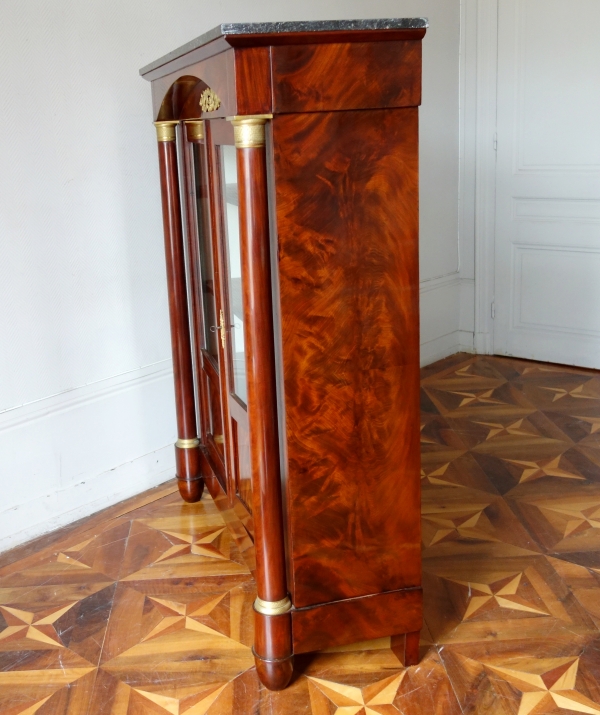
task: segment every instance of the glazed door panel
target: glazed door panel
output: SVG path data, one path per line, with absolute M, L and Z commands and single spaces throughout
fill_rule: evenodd
M 222 486 L 226 485 L 226 476 L 224 445 L 224 418 L 221 394 L 221 366 L 223 359 L 219 338 L 219 315 L 221 311 L 220 284 L 216 245 L 212 238 L 207 149 L 205 142 L 185 142 L 185 153 L 184 170 L 186 175 L 187 197 L 186 205 L 188 216 L 190 279 L 190 302 L 193 308 L 195 347 L 194 351 L 199 413 L 200 437 L 207 450 L 211 463 Z
M 224 284 L 226 289 L 228 310 L 227 314 L 228 332 L 230 339 L 228 358 L 232 376 L 233 394 L 242 405 L 247 405 L 247 379 L 246 374 L 242 278 L 238 191 L 236 153 L 235 147 L 230 145 L 220 145 L 218 151 L 220 160 L 223 214 L 224 222 L 224 251 L 227 269 Z
M 237 513 L 248 530 L 252 533 L 251 512 L 252 497 L 247 400 L 246 352 L 245 348 L 242 273 L 236 151 L 233 141 L 233 131 L 229 122 L 217 120 L 210 123 L 213 127 L 215 188 L 219 219 L 219 245 L 222 270 L 222 293 L 223 317 L 221 328 L 225 349 L 225 372 L 227 391 L 227 407 L 230 423 L 230 462 L 229 487 Z

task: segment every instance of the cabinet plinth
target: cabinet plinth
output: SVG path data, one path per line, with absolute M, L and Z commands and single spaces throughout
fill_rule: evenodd
M 293 673 L 293 655 L 390 635 L 406 666 L 417 663 L 422 616 L 420 506 L 418 241 L 418 110 L 421 81 L 421 42 L 427 24 L 420 19 L 224 26 L 141 70 L 152 86 L 159 147 L 178 424 L 177 473 L 184 500 L 200 499 L 204 477 L 224 493 L 256 545 L 255 654 L 258 675 L 269 689 L 285 689 Z M 184 191 L 179 195 L 178 156 Z M 181 201 L 187 221 L 181 226 Z

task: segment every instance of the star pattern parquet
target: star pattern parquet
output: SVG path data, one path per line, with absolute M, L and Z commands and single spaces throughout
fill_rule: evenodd
M 421 636 L 421 664 L 411 668 L 403 667 L 401 638 L 391 637 L 297 657 L 295 679 L 287 690 L 272 694 L 258 683 L 251 656 L 254 550 L 244 526 L 222 496 L 206 494 L 200 504 L 183 504 L 172 482 L 0 557 L 0 714 L 7 715 L 416 715 L 529 715 L 583 713 L 600 715 L 600 372 L 502 358 L 459 354 L 422 370 L 421 470 L 425 623 Z

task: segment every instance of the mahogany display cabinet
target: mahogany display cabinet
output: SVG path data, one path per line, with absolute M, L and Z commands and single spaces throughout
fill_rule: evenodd
M 405 664 L 416 664 L 422 616 L 420 524 L 418 237 L 418 109 L 421 93 L 421 44 L 428 22 L 418 19 L 223 25 L 143 68 L 140 73 L 152 83 L 153 114 L 157 131 L 177 414 L 176 465 L 182 498 L 197 502 L 207 481 L 213 494 L 223 490 L 254 542 L 256 555 L 255 656 L 259 677 L 269 689 L 285 688 L 292 674 L 294 654 L 387 636 Z

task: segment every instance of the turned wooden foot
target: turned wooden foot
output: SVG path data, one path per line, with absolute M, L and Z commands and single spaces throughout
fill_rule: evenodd
M 267 660 L 261 658 L 254 653 L 256 667 L 258 676 L 263 685 L 270 690 L 275 691 L 282 690 L 286 688 L 290 681 L 293 673 L 293 656 L 280 660 Z
M 289 683 L 293 673 L 293 660 L 291 634 L 291 621 L 290 612 L 273 616 L 258 613 L 255 609 L 255 644 L 253 650 L 258 675 L 262 683 L 270 690 L 280 690 L 285 688 Z
M 183 500 L 189 503 L 194 503 L 200 501 L 202 497 L 204 488 L 204 481 L 202 478 L 193 480 L 178 479 L 178 486 L 180 494 Z
M 191 503 L 199 501 L 201 499 L 204 487 L 204 482 L 201 471 L 201 455 L 199 447 L 189 448 L 180 448 L 176 443 L 175 447 L 176 461 L 176 472 L 180 494 L 185 501 Z

